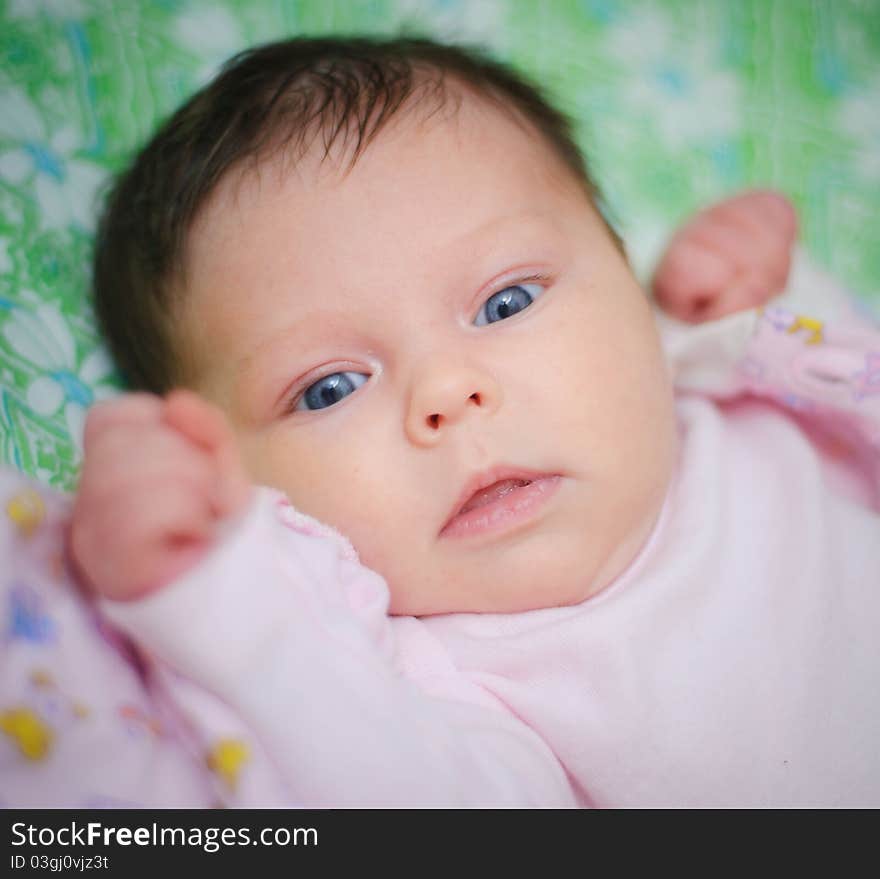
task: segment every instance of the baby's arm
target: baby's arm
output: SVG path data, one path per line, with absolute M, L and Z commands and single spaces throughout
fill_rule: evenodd
M 273 763 L 290 803 L 311 807 L 411 806 L 569 806 L 575 804 L 565 773 L 545 743 L 518 719 L 473 692 L 456 699 L 435 698 L 424 693 L 398 671 L 386 612 L 388 595 L 384 580 L 358 563 L 342 538 L 321 535 L 322 526 L 298 514 L 275 493 L 259 488 L 248 514 L 188 577 L 141 601 L 115 605 L 106 611 L 116 623 L 189 680 L 233 709 Z M 186 620 L 185 637 L 168 625 L 174 615 Z M 462 680 L 457 692 L 479 688 Z M 261 802 L 239 798 L 238 805 L 259 806 Z M 451 664 L 439 673 L 457 675 Z
M 873 509 L 880 509 L 880 328 L 833 279 L 811 264 L 805 253 L 796 252 L 789 285 L 784 294 L 762 309 L 751 309 L 695 326 L 673 320 L 658 312 L 657 317 L 676 389 L 681 393 L 695 393 L 734 403 L 736 399 L 761 398 L 791 412 L 822 454 L 831 482 L 850 498 Z
M 657 316 L 678 388 L 729 397 L 748 392 L 768 398 L 867 442 L 869 449 L 880 452 L 880 361 L 878 328 L 852 306 L 852 302 L 834 281 L 810 264 L 805 254 L 795 252 L 797 222 L 793 206 L 781 194 L 770 191 L 750 191 L 718 203 L 697 214 L 675 233 L 653 277 L 653 292 L 664 313 Z
M 246 504 L 250 490 L 232 453 L 226 423 L 206 404 L 189 394 L 174 394 L 166 402 L 147 395 L 128 395 L 95 408 L 89 415 L 86 440 L 87 456 L 79 494 L 74 502 L 11 471 L 0 470 L 0 671 L 0 805 L 24 807 L 190 807 L 235 802 L 244 725 L 218 698 L 151 661 L 95 613 L 93 593 L 125 601 L 155 591 L 206 553 L 222 520 Z M 274 770 L 256 742 L 248 744 L 248 774 L 241 786 L 264 806 L 285 804 Z M 186 638 L 186 619 L 168 619 L 169 630 Z
M 101 609 L 151 658 L 152 677 L 162 679 L 215 768 L 227 766 L 226 804 L 243 806 L 444 805 L 573 805 L 572 793 L 558 761 L 534 732 L 499 708 L 429 697 L 396 671 L 387 616 L 387 586 L 379 576 L 360 566 L 346 542 L 297 512 L 267 488 L 248 492 L 230 433 L 220 413 L 193 395 L 178 393 L 166 401 L 140 394 L 98 410 L 91 416 L 86 437 L 86 461 L 71 533 L 72 554 L 91 587 L 105 599 Z
M 201 746 L 181 728 L 170 705 L 128 642 L 99 618 L 71 575 L 65 552 L 65 538 L 69 528 L 72 499 L 14 471 L 0 468 L 0 741 L 0 806 L 23 808 L 197 807 L 215 803 L 212 780 L 198 754 Z

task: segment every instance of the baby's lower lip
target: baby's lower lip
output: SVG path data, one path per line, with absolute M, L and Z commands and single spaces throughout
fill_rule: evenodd
M 440 533 L 441 537 L 460 537 L 479 536 L 504 532 L 529 521 L 538 513 L 555 493 L 561 482 L 561 477 L 557 475 L 549 475 L 534 480 L 528 484 L 514 489 L 492 503 L 458 514 L 446 524 Z

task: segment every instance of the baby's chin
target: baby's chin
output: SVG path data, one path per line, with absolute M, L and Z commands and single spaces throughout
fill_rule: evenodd
M 491 565 L 480 564 L 480 575 L 467 574 L 447 577 L 444 584 L 422 578 L 408 579 L 409 586 L 401 589 L 394 579 L 386 576 L 391 596 L 389 615 L 423 617 L 464 613 L 495 614 L 511 614 L 551 608 L 574 606 L 594 598 L 617 583 L 636 561 L 649 542 L 661 516 L 663 505 L 662 501 L 621 540 L 611 541 L 609 551 L 591 556 L 583 552 L 554 552 L 552 547 L 540 547 L 530 556 L 521 553 L 513 572 L 506 569 L 502 562 L 494 572 Z

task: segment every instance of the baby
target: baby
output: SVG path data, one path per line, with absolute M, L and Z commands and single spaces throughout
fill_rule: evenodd
M 135 390 L 90 412 L 81 481 L 74 503 L 2 475 L 9 616 L 0 681 L 0 766 L 6 805 L 124 806 L 880 806 L 880 588 L 880 332 L 848 311 L 827 322 L 768 300 L 788 285 L 792 296 L 811 279 L 791 264 L 794 212 L 782 196 L 752 191 L 699 214 L 674 237 L 654 277 L 656 299 L 675 320 L 654 313 L 600 209 L 598 193 L 560 115 L 512 73 L 473 54 L 423 41 L 317 40 L 292 40 L 244 53 L 170 119 L 116 185 L 98 234 L 95 283 L 97 309 L 108 343 Z

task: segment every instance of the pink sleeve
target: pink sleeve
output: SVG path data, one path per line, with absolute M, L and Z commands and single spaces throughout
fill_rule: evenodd
M 388 591 L 381 577 L 361 565 L 350 545 L 332 530 L 298 513 L 275 492 L 261 488 L 250 510 L 202 564 L 171 587 L 137 604 L 105 604 L 106 612 L 137 641 L 189 682 L 212 694 L 233 711 L 270 760 L 289 804 L 310 807 L 408 806 L 570 806 L 575 802 L 565 774 L 551 750 L 532 730 L 505 710 L 426 694 L 401 672 L 387 613 Z
M 811 264 L 803 253 L 798 253 L 789 289 L 764 309 L 738 313 L 717 321 L 694 326 L 682 324 L 659 313 L 658 320 L 676 388 L 679 393 L 700 393 L 726 402 L 745 395 L 758 396 L 790 411 L 833 460 L 846 461 L 873 499 L 872 506 L 880 506 L 880 329 L 871 315 L 826 274 Z
M 199 743 L 189 737 L 161 693 L 152 684 L 131 645 L 104 623 L 77 585 L 66 564 L 65 535 L 71 507 L 69 498 L 10 470 L 0 469 L 0 742 L 0 808 L 115 808 L 205 807 L 214 803 L 211 779 L 198 752 Z
M 880 330 L 867 323 L 836 324 L 795 312 L 781 306 L 772 306 L 760 311 L 753 337 L 736 368 L 743 390 L 771 398 L 780 404 L 811 418 L 833 423 L 841 433 L 860 438 L 880 457 Z

